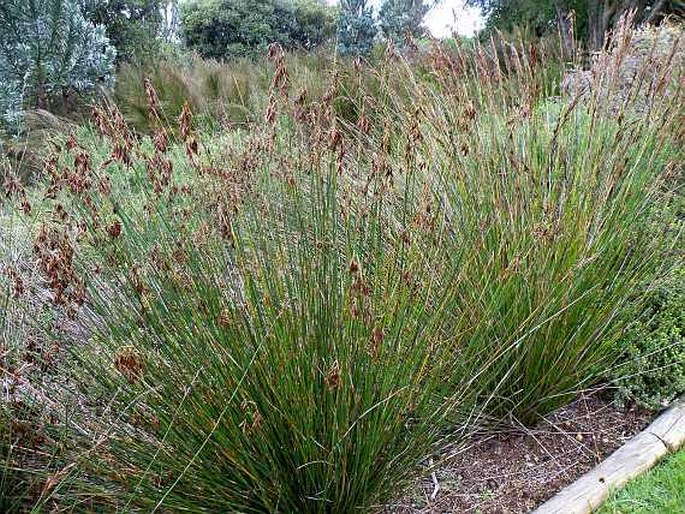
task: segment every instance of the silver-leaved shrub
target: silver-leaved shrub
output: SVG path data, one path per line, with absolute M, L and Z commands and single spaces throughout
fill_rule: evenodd
M 111 86 L 113 82 L 114 61 L 116 52 L 106 36 L 104 27 L 94 25 L 86 20 L 83 14 L 81 2 L 77 0 L 3 0 L 0 4 L 0 129 L 10 133 L 18 132 L 21 126 L 22 110 L 29 108 L 52 109 L 67 106 L 75 100 L 96 93 L 101 86 Z

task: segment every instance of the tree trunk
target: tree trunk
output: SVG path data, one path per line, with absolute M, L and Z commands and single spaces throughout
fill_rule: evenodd
M 648 15 L 645 20 L 645 23 L 653 23 L 657 21 L 659 17 L 663 14 L 667 5 L 667 0 L 659 0 L 652 6 L 650 10 Z
M 597 51 L 601 50 L 603 46 L 605 30 L 604 25 L 604 14 L 606 2 L 596 1 L 598 2 L 592 2 L 589 8 L 589 49 L 592 51 Z
M 571 13 L 561 8 L 558 1 L 554 1 L 554 6 L 559 30 L 563 47 L 563 54 L 564 58 L 574 59 L 574 52 L 575 44 L 573 30 L 573 22 Z
M 649 0 L 602 0 L 604 1 L 591 2 L 589 23 L 590 27 L 590 49 L 596 51 L 601 50 L 605 45 L 607 41 L 608 33 L 615 25 L 622 16 L 633 10 L 635 11 L 635 22 L 638 23 L 645 21 L 645 19 L 651 19 L 664 9 L 666 5 L 666 0 L 661 0 L 657 1 L 646 17 Z

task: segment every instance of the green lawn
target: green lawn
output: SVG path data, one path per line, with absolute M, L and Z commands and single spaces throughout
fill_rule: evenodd
M 597 514 L 649 513 L 670 514 L 685 513 L 685 449 L 667 459 L 660 465 L 650 472 L 632 482 L 623 489 L 615 492 Z

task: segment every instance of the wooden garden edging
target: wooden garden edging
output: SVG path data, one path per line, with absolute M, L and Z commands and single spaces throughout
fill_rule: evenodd
M 651 468 L 665 456 L 678 450 L 685 442 L 685 397 L 682 397 L 642 432 L 633 438 L 592 470 L 564 489 L 536 510 L 532 514 L 589 514 L 601 506 L 611 492 Z

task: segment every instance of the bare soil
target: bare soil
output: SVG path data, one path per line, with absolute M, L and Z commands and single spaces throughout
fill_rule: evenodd
M 622 409 L 615 405 L 607 393 L 595 392 L 582 395 L 569 405 L 556 411 L 531 429 L 513 429 L 506 433 L 477 436 L 446 457 L 435 471 L 419 481 L 398 501 L 386 506 L 385 512 L 397 514 L 470 513 L 487 514 L 516 514 L 530 512 L 550 498 L 558 491 L 584 474 L 646 427 L 653 418 L 655 413 L 635 407 Z

